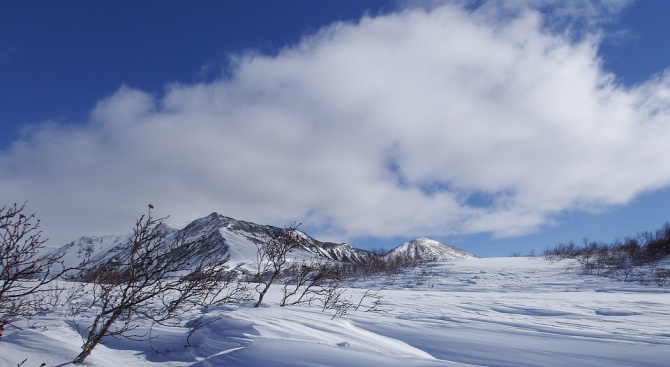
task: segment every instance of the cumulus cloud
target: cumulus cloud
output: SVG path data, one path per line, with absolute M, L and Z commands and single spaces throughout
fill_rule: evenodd
M 85 125 L 50 121 L 36 126 L 0 156 L 0 190 L 9 201 L 27 200 L 43 221 L 45 233 L 60 242 L 86 234 L 125 233 L 149 201 L 175 222 L 195 219 L 213 211 L 245 220 L 282 225 L 300 221 L 316 236 L 345 240 L 361 236 L 419 236 L 482 233 L 513 237 L 539 229 L 565 210 L 597 210 L 627 203 L 641 193 L 670 185 L 670 166 L 665 148 L 670 138 L 670 73 L 659 75 L 636 87 L 624 87 L 603 69 L 598 54 L 598 31 L 576 38 L 547 24 L 547 15 L 528 7 L 513 13 L 494 5 L 472 9 L 456 3 L 422 8 L 411 7 L 395 13 L 365 17 L 355 23 L 335 23 L 276 55 L 249 54 L 236 56 L 228 76 L 208 83 L 170 85 L 160 96 L 123 86 L 93 108 Z

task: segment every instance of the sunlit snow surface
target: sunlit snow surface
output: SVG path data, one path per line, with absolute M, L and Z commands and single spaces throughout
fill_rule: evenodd
M 273 288 L 264 307 L 253 309 L 252 304 L 232 305 L 196 311 L 184 317 L 183 322 L 200 317 L 202 321 L 220 319 L 197 331 L 190 341 L 197 346 L 185 348 L 187 328 L 155 328 L 152 335 L 160 335 L 150 343 L 111 339 L 96 348 L 85 364 L 89 366 L 369 366 L 639 366 L 668 366 L 670 355 L 670 289 L 619 282 L 602 277 L 582 275 L 566 261 L 553 263 L 537 258 L 494 258 L 435 263 L 422 268 L 408 270 L 382 291 L 382 312 L 349 311 L 344 317 L 333 318 L 334 310 L 324 311 L 319 305 L 278 307 L 280 286 Z M 25 366 L 66 366 L 78 354 L 81 340 L 75 328 L 55 311 L 29 322 L 17 322 L 24 330 L 9 328 L 0 342 L 0 366 L 15 366 L 26 358 Z M 370 278 L 347 285 L 348 293 L 356 302 L 367 288 L 377 289 L 389 279 Z

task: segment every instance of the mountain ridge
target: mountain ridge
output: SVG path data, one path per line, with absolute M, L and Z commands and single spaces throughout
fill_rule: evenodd
M 227 259 L 232 266 L 255 264 L 258 244 L 284 228 L 239 220 L 213 212 L 207 216 L 193 220 L 181 228 L 176 228 L 165 224 L 161 225 L 167 242 L 180 240 L 196 257 L 213 256 L 222 259 Z M 319 257 L 338 262 L 364 263 L 375 257 L 390 257 L 405 256 L 413 259 L 429 261 L 465 259 L 477 258 L 476 256 L 460 249 L 428 238 L 421 238 L 406 242 L 383 254 L 379 254 L 354 247 L 349 244 L 320 241 L 300 231 L 305 240 L 304 245 L 291 254 L 297 259 Z M 55 251 L 65 253 L 65 261 L 70 265 L 78 264 L 86 255 L 90 258 L 92 265 L 121 260 L 127 251 L 131 234 L 98 237 L 86 236 L 70 242 Z M 208 242 L 207 251 L 195 245 L 202 240 Z

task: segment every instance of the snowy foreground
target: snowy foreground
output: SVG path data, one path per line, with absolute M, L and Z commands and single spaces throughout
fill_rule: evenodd
M 185 347 L 187 328 L 155 328 L 153 334 L 159 335 L 152 343 L 112 339 L 97 347 L 84 365 L 91 366 L 344 366 L 608 366 L 668 366 L 670 362 L 670 289 L 619 282 L 601 277 L 580 275 L 577 267 L 571 268 L 568 261 L 553 263 L 537 258 L 494 258 L 435 263 L 424 268 L 409 270 L 380 292 L 382 312 L 350 311 L 342 317 L 333 318 L 334 310 L 323 311 L 320 306 L 278 307 L 280 286 L 275 286 L 268 295 L 266 307 L 255 309 L 249 304 L 224 306 L 187 315 L 183 321 L 220 319 L 197 331 L 191 338 L 194 347 Z M 24 367 L 65 366 L 79 353 L 82 341 L 75 327 L 54 311 L 29 323 L 18 322 L 24 329 L 9 328 L 0 342 L 0 366 L 15 367 L 25 359 Z M 353 301 L 357 301 L 366 289 L 378 287 L 384 282 L 380 279 L 369 279 L 347 286 Z

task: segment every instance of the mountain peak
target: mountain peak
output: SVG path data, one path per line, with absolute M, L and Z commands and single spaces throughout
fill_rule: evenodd
M 415 239 L 402 244 L 390 251 L 384 256 L 408 256 L 415 259 L 432 260 L 438 261 L 443 260 L 472 259 L 477 257 L 475 255 L 454 247 L 426 237 Z

